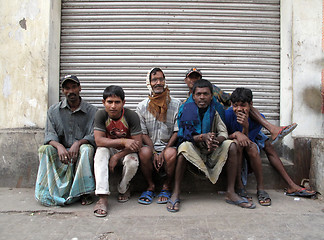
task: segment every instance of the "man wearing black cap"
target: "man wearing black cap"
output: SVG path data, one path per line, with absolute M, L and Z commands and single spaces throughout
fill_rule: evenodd
M 80 96 L 81 86 L 78 78 L 73 75 L 68 75 L 63 78 L 62 83 L 62 91 L 66 98 L 58 103 L 51 106 L 48 111 L 45 129 L 45 134 L 44 145 L 38 149 L 40 162 L 38 172 L 35 189 L 35 198 L 42 204 L 48 206 L 69 204 L 81 198 L 81 205 L 91 204 L 92 200 L 90 193 L 94 192 L 95 188 L 93 173 L 93 160 L 95 141 L 94 143 L 93 128 L 94 118 L 97 108 L 83 100 Z

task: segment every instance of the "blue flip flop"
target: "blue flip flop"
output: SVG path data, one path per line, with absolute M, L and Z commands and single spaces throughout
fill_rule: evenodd
M 249 201 L 244 197 L 242 197 L 242 200 L 233 201 L 228 199 L 225 200 L 226 202 L 227 203 L 239 206 L 243 208 L 253 209 L 257 207 L 255 205 L 253 202 L 252 205 L 250 207 L 246 207 L 239 205 L 242 203 L 249 203 Z
M 295 124 L 294 122 L 293 124 L 286 126 L 281 127 L 281 128 L 277 136 L 273 139 L 272 144 L 275 144 L 280 139 L 284 137 L 293 131 L 297 126 L 296 122 Z
M 170 212 L 177 212 L 180 210 L 178 209 L 174 209 L 175 204 L 180 203 L 180 199 L 177 199 L 173 202 L 171 199 L 171 197 L 168 201 L 168 203 L 171 203 L 172 205 L 172 209 L 171 209 L 167 207 L 167 210 Z
M 163 197 L 167 198 L 167 200 L 162 201 L 158 199 L 156 202 L 159 204 L 163 204 L 167 203 L 171 196 L 171 192 L 168 190 L 161 190 L 161 191 L 157 196 L 157 198 Z
M 153 199 L 155 196 L 154 192 L 152 191 L 144 191 L 141 195 L 138 200 L 138 202 L 142 204 L 147 205 L 151 204 Z

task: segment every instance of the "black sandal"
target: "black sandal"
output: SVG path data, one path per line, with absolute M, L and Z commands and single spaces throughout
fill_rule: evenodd
M 257 197 L 260 205 L 263 206 L 270 206 L 271 204 L 271 198 L 270 198 L 268 193 L 266 191 L 262 190 L 258 190 L 257 193 Z

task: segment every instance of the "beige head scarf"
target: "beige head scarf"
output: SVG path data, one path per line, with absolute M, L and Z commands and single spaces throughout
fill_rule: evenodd
M 150 92 L 149 98 L 150 100 L 148 107 L 148 111 L 161 122 L 165 122 L 166 121 L 166 117 L 168 105 L 171 99 L 170 96 L 168 87 L 166 85 L 164 86 L 165 90 L 164 92 L 160 94 L 154 95 L 151 85 L 150 81 L 150 77 L 152 70 L 157 68 L 152 68 L 148 73 L 146 79 L 146 85 Z M 163 71 L 159 68 L 158 68 L 163 74 L 164 75 Z

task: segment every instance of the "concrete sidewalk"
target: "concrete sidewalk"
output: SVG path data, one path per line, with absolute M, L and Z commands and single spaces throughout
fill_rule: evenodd
M 272 200 L 272 205 L 268 207 L 263 207 L 258 204 L 254 190 L 250 192 L 257 206 L 254 210 L 242 208 L 225 203 L 223 194 L 193 193 L 182 194 L 180 213 L 169 213 L 166 209 L 166 205 L 159 205 L 155 203 L 147 206 L 138 204 L 137 199 L 139 193 L 134 194 L 131 200 L 126 203 L 118 203 L 115 195 L 111 195 L 108 216 L 104 218 L 98 218 L 93 215 L 93 205 L 83 206 L 78 202 L 66 207 L 45 207 L 37 203 L 34 199 L 34 190 L 30 188 L 18 188 L 14 189 L 0 188 L 0 239 L 66 239 L 70 240 L 97 239 L 182 239 L 250 239 L 324 239 L 324 204 L 322 196 L 318 200 L 289 197 L 284 195 L 283 191 L 267 190 Z

